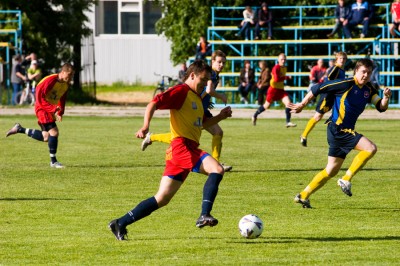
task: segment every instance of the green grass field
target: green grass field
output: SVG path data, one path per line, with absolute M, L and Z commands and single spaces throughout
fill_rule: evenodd
M 144 152 L 140 151 L 140 140 L 134 138 L 134 134 L 142 123 L 142 118 L 88 117 L 67 117 L 59 124 L 60 132 L 58 158 L 67 168 L 50 170 L 47 144 L 34 141 L 21 134 L 0 139 L 0 265 L 41 265 L 45 264 L 90 265 L 326 265 L 398 265 L 400 260 L 400 158 L 399 120 L 360 120 L 356 128 L 378 145 L 378 153 L 353 180 L 353 197 L 349 198 L 336 185 L 337 176 L 310 198 L 314 209 L 303 209 L 292 201 L 294 196 L 304 188 L 315 174 L 324 168 L 327 158 L 326 127 L 320 122 L 309 137 L 309 148 L 300 146 L 299 136 L 307 121 L 296 119 L 298 128 L 286 129 L 281 119 L 260 119 L 256 128 L 252 126 L 249 119 L 233 119 L 220 122 L 225 132 L 222 161 L 233 166 L 233 171 L 224 176 L 212 214 L 221 221 L 217 227 L 199 229 L 194 226 L 200 212 L 202 191 L 206 176 L 192 173 L 170 204 L 142 220 L 128 227 L 129 241 L 117 241 L 107 227 L 110 220 L 123 215 L 138 203 L 156 192 L 164 165 L 165 144 L 155 143 Z M 238 223 L 241 217 L 250 213 L 258 215 L 264 222 L 265 229 L 260 238 L 253 240 L 242 239 L 238 230 Z M 34 116 L 1 116 L 0 129 L 3 135 L 17 121 L 26 127 L 38 127 Z M 150 131 L 162 133 L 168 129 L 168 119 L 155 118 Z M 210 151 L 211 137 L 204 131 L 201 147 Z M 356 153 L 352 152 L 344 164 L 342 175 Z

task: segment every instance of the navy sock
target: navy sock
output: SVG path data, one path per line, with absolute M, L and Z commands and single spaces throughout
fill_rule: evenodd
M 261 113 L 265 111 L 265 109 L 263 105 L 261 105 L 258 109 L 253 116 L 256 117 Z
M 118 223 L 119 225 L 124 227 L 137 221 L 149 215 L 153 212 L 159 208 L 156 200 L 155 197 L 151 197 L 141 202 L 133 209 L 122 217 L 118 219 Z
M 26 129 L 21 126 L 17 131 L 17 133 L 25 133 Z
M 209 215 L 211 212 L 213 205 L 215 199 L 218 192 L 218 187 L 223 177 L 223 175 L 216 173 L 210 173 L 206 182 L 203 189 L 203 193 L 202 210 L 201 215 Z
M 53 163 L 57 162 L 56 155 L 58 144 L 58 137 L 53 136 L 49 136 L 48 141 L 48 145 L 50 154 L 51 162 Z
M 289 108 L 285 108 L 286 116 L 286 123 L 289 123 L 291 119 L 291 109 Z
M 43 141 L 44 139 L 42 133 L 42 131 L 33 129 L 27 129 L 28 131 L 27 135 L 30 137 L 39 141 Z

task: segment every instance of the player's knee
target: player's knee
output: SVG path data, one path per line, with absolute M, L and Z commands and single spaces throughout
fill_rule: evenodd
M 43 139 L 44 142 L 48 142 L 49 134 L 48 132 L 42 131 Z
M 158 196 L 155 197 L 157 202 L 158 207 L 160 208 L 167 205 L 171 200 L 173 198 L 165 195 L 159 195 L 161 196 L 156 197 Z
M 373 143 L 372 142 L 368 150 L 366 150 L 374 155 L 377 151 L 377 146 Z

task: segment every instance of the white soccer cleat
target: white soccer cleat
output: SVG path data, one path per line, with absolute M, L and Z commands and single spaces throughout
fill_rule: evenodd
M 288 122 L 286 125 L 287 128 L 291 127 L 295 127 L 298 125 L 291 122 Z
M 152 133 L 148 132 L 146 135 L 146 136 L 142 142 L 141 149 L 143 151 L 150 145 L 152 144 L 151 138 L 150 138 Z
M 350 197 L 352 196 L 351 187 L 352 186 L 351 182 L 347 181 L 348 180 L 338 179 L 337 183 L 341 188 L 341 189 L 343 192 L 344 193 Z
M 59 162 L 58 161 L 54 163 L 50 162 L 50 167 L 60 169 L 65 168 L 65 166 L 64 166 Z

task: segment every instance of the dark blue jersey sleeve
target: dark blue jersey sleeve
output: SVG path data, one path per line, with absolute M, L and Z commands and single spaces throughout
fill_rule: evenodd
M 350 88 L 355 84 L 355 82 L 354 78 L 349 78 L 342 80 L 338 79 L 325 82 L 321 84 L 318 84 L 312 87 L 311 90 L 314 96 L 316 96 L 322 93 L 332 94 L 337 95 L 342 94 Z

